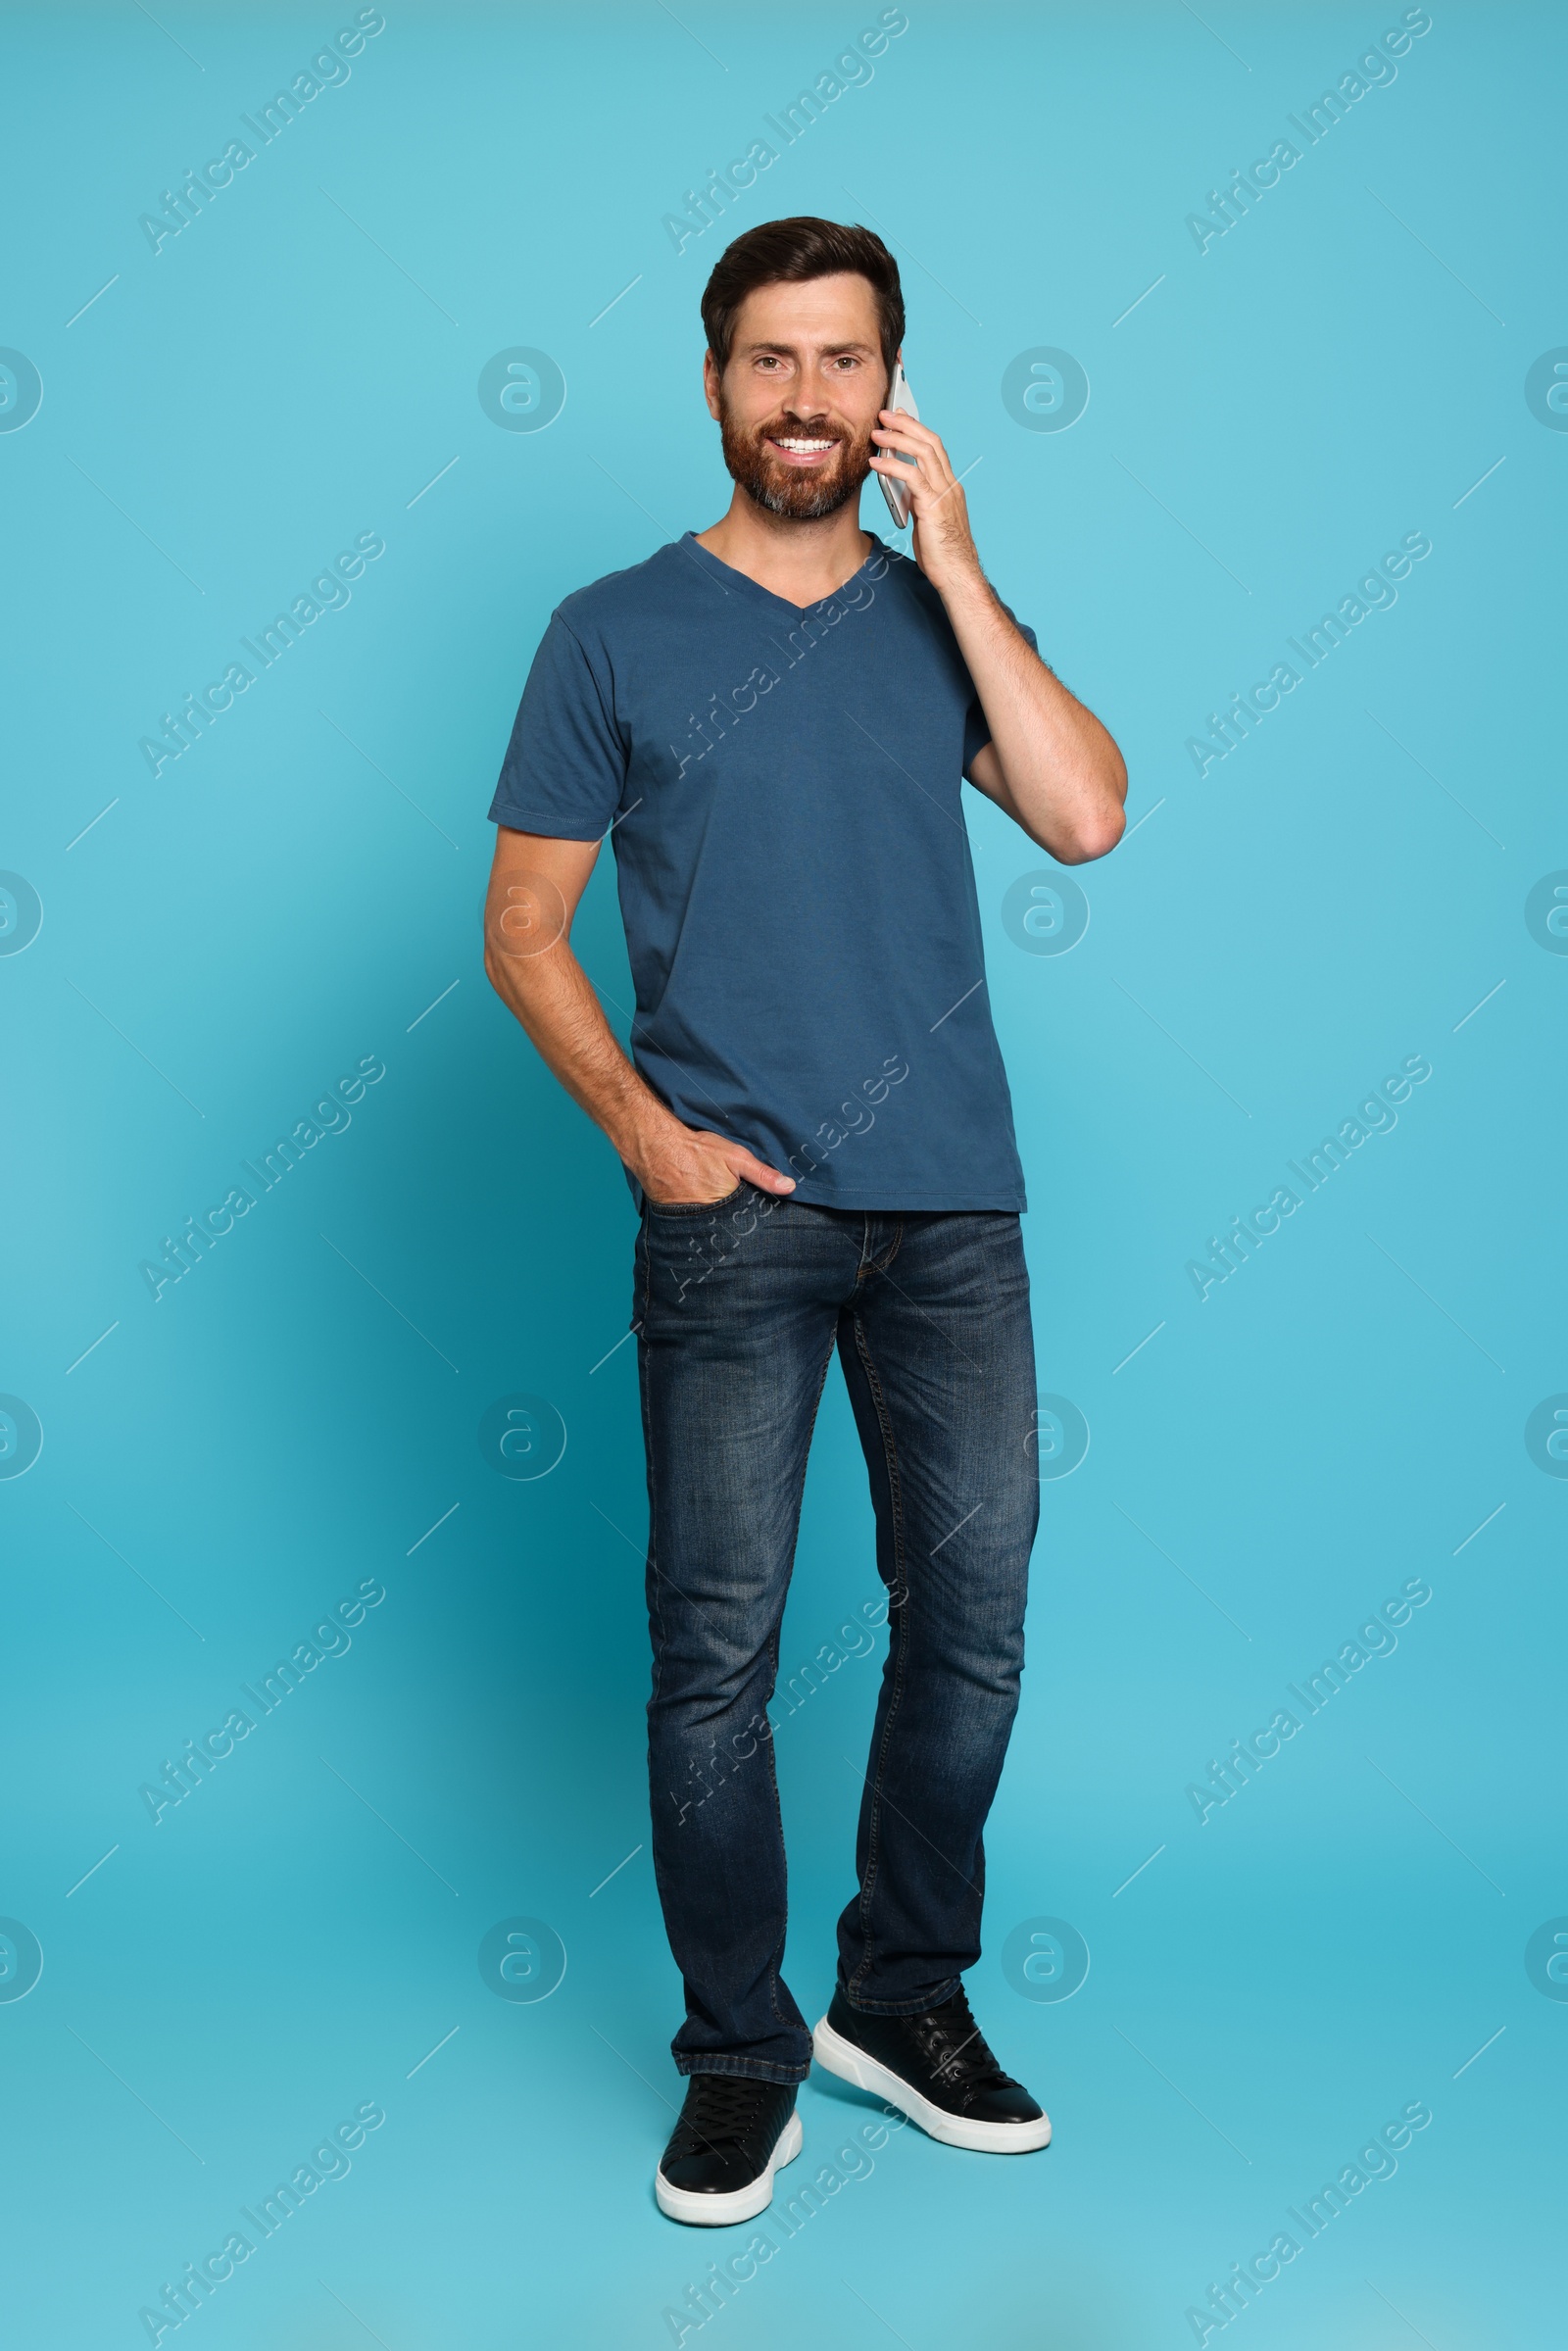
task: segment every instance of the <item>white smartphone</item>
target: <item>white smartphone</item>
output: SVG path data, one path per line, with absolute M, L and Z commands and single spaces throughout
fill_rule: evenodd
M 888 474 L 878 473 L 878 477 L 896 528 L 902 530 L 909 519 L 910 502 L 906 488 Z M 905 374 L 901 359 L 896 364 L 887 406 L 892 410 L 905 412 L 918 421 L 918 410 Z

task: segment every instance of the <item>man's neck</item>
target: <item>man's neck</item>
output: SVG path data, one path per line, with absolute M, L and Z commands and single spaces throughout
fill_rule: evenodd
M 737 486 L 728 512 L 718 522 L 697 535 L 698 543 L 721 562 L 782 599 L 803 609 L 825 599 L 849 581 L 870 556 L 872 541 L 858 521 L 858 500 L 849 501 L 833 514 L 811 522 L 768 514 Z

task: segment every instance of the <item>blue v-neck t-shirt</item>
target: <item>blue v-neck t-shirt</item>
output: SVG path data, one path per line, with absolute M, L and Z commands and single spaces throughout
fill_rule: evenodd
M 629 1048 L 640 1074 L 682 1122 L 743 1144 L 769 1167 L 795 1175 L 800 1201 L 855 1210 L 1020 1210 L 1026 1205 L 1006 1079 L 989 1009 L 979 913 L 959 781 L 991 733 L 940 598 L 914 564 L 874 537 L 868 561 L 832 596 L 802 610 L 714 558 L 690 535 L 566 598 L 554 614 L 532 663 L 489 816 L 504 827 L 576 841 L 611 837 L 637 1004 Z

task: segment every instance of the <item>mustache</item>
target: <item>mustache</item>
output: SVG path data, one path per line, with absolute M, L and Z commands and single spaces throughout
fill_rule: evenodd
M 844 429 L 825 417 L 803 419 L 793 412 L 788 412 L 754 428 L 752 438 L 759 444 L 766 439 L 789 438 L 830 440 L 842 446 L 849 442 L 850 436 Z

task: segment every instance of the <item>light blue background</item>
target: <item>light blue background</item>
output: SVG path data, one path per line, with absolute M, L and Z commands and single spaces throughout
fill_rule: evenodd
M 1526 930 L 1526 894 L 1567 858 L 1555 710 L 1565 437 L 1526 408 L 1526 368 L 1568 337 L 1555 219 L 1565 26 L 1549 8 L 1438 5 L 1398 70 L 1202 255 L 1183 222 L 1400 15 L 1396 7 L 945 8 L 910 0 L 908 29 L 715 226 L 677 255 L 660 220 L 876 16 L 875 8 L 388 8 L 356 66 L 156 257 L 136 223 L 355 11 L 161 6 L 10 11 L 5 129 L 12 236 L 1 335 L 42 372 L 41 411 L 1 442 L 8 698 L 1 859 L 41 895 L 41 933 L 0 966 L 8 1044 L 9 1272 L 0 1381 L 41 1418 L 42 1457 L 0 1493 L 6 1550 L 5 1911 L 42 1942 L 42 1981 L 1 2011 L 16 2339 L 104 2351 L 148 2339 L 136 2316 L 364 2100 L 387 2122 L 202 2312 L 207 2351 L 669 2343 L 665 2313 L 736 2240 L 675 2230 L 652 2207 L 678 2003 L 646 1854 L 642 1464 L 628 1314 L 633 1218 L 620 1169 L 485 988 L 478 957 L 488 798 L 534 643 L 562 594 L 717 515 L 729 491 L 698 387 L 701 284 L 730 231 L 789 211 L 869 220 L 898 241 L 916 396 L 961 468 L 990 575 L 1126 749 L 1133 831 L 1109 861 L 1078 872 L 1093 917 L 1070 955 L 1020 953 L 999 909 L 1041 853 L 969 796 L 993 996 L 1030 1189 L 1040 1383 L 1087 1415 L 1088 1458 L 1044 1493 L 1023 1711 L 989 1841 L 988 1947 L 970 1985 L 990 2037 L 1056 2117 L 1049 2155 L 965 2158 L 905 2131 L 700 2332 L 734 2351 L 889 2341 L 1108 2351 L 1193 2342 L 1185 2314 L 1412 2099 L 1433 2124 L 1235 2323 L 1257 2351 L 1478 2351 L 1556 2340 L 1567 2011 L 1526 1978 L 1527 1937 L 1568 1907 L 1560 1806 L 1563 1485 L 1526 1454 L 1526 1416 L 1568 1383 L 1561 1339 L 1561 958 Z M 876 1667 L 851 1660 L 777 1734 L 793 1869 L 792 1982 L 810 2014 L 826 2002 Z M 783 1654 L 792 1672 L 875 1590 L 864 1476 L 836 1373 L 813 1458 Z M 1200 781 L 1183 742 L 1409 530 L 1434 552 L 1253 736 Z M 387 553 L 201 741 L 153 780 L 137 742 L 362 531 Z M 1411 1053 L 1434 1075 L 1251 1261 L 1200 1303 L 1183 1265 Z M 155 1305 L 136 1267 L 365 1054 L 387 1067 L 352 1117 Z M 1183 1791 L 1412 1576 L 1432 1601 L 1236 1800 L 1200 1824 Z M 137 1791 L 366 1577 L 387 1597 L 195 1794 L 153 1826 Z M 554 1404 L 568 1445 L 542 1482 L 494 1476 L 475 1441 L 485 1407 L 517 1389 Z M 486 1930 L 516 1913 L 550 1922 L 569 1965 L 543 2004 L 493 1997 L 475 1964 Z M 1071 431 L 1022 431 L 1001 402 L 1004 368 L 1032 345 L 1072 352 L 1093 389 Z M 549 352 L 568 393 L 548 432 L 498 431 L 475 393 L 486 361 L 514 344 Z M 1008 1931 L 1043 1913 L 1073 1923 L 1093 1964 L 1069 2002 L 1020 1998 L 1000 1966 Z M 576 933 L 595 981 L 629 1002 L 607 857 Z M 802 2096 L 812 2172 L 864 2111 L 818 2082 Z

